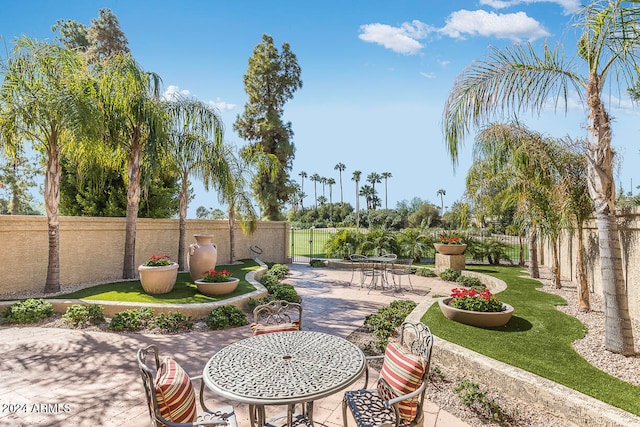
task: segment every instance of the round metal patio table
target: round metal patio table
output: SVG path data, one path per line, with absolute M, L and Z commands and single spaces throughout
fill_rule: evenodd
M 218 351 L 206 364 L 203 371 L 203 378 L 207 386 L 216 393 L 232 400 L 249 404 L 251 424 L 265 425 L 264 412 L 264 405 L 294 405 L 298 403 L 308 403 L 308 417 L 312 422 L 312 402 L 335 393 L 354 383 L 365 370 L 365 355 L 356 345 L 342 338 L 324 333 L 308 331 L 270 333 L 241 340 Z

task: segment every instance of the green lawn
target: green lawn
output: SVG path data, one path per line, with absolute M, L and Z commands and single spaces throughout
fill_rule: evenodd
M 572 348 L 571 343 L 585 335 L 585 326 L 578 320 L 555 309 L 555 305 L 566 305 L 564 298 L 536 290 L 542 286 L 537 280 L 521 277 L 522 269 L 517 267 L 469 266 L 468 269 L 497 277 L 505 281 L 509 287 L 498 295 L 500 300 L 515 307 L 514 315 L 508 324 L 501 328 L 483 329 L 462 324 L 445 319 L 436 303 L 423 316 L 422 321 L 430 327 L 433 333 L 439 337 L 495 359 L 526 370 L 559 383 L 629 412 L 640 416 L 640 387 L 629 384 L 593 367 Z
M 245 294 L 254 291 L 255 287 L 245 280 L 245 275 L 252 270 L 256 270 L 259 266 L 254 260 L 244 259 L 242 264 L 216 266 L 217 270 L 223 268 L 232 272 L 234 277 L 241 278 L 238 286 L 234 292 L 218 297 L 206 296 L 198 292 L 196 286 L 191 280 L 189 273 L 179 273 L 173 290 L 167 294 L 153 295 L 145 293 L 139 280 L 114 282 L 102 284 L 87 288 L 71 293 L 54 297 L 51 299 L 72 299 L 101 300 L 131 302 L 184 304 L 214 302 Z
M 291 256 L 309 256 L 312 258 L 326 258 L 326 254 L 324 250 L 324 246 L 327 240 L 331 237 L 332 233 L 324 230 L 316 231 L 308 229 L 297 229 L 292 231 Z M 313 242 L 310 244 L 310 240 Z

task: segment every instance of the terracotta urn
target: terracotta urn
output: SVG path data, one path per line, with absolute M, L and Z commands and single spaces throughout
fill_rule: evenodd
M 482 312 L 459 309 L 449 305 L 449 303 L 452 299 L 452 297 L 439 299 L 439 307 L 444 316 L 451 320 L 473 326 L 482 327 L 499 327 L 504 325 L 509 321 L 513 314 L 514 308 L 508 304 L 502 303 L 503 307 L 503 311 L 499 312 Z
M 467 244 L 444 244 L 434 243 L 434 246 L 437 252 L 444 255 L 460 255 L 464 253 L 467 247 Z
M 193 234 L 197 242 L 189 245 L 188 267 L 192 280 L 195 281 L 201 279 L 204 275 L 205 271 L 214 269 L 217 261 L 217 250 L 216 245 L 212 243 L 213 234 Z
M 145 292 L 149 294 L 164 294 L 172 291 L 177 278 L 178 268 L 178 263 L 171 263 L 170 265 L 164 266 L 150 266 L 140 265 L 138 268 L 140 281 Z
M 230 278 L 230 280 L 226 282 L 207 282 L 200 280 L 194 280 L 200 293 L 210 296 L 216 296 L 228 294 L 234 291 L 237 287 L 239 283 L 239 278 Z

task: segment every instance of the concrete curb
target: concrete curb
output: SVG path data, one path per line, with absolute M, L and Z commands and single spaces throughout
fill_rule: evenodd
M 589 427 L 595 426 L 604 427 L 640 427 L 640 417 L 554 382 L 516 367 L 495 360 L 465 348 L 436 337 L 434 339 L 433 360 L 451 367 L 456 367 L 468 377 L 484 384 L 490 384 L 492 388 L 500 392 L 559 415 L 574 425 Z M 407 317 L 408 321 L 419 322 L 424 314 L 440 298 L 426 298 Z M 483 281 L 487 281 L 488 287 L 502 290 L 506 289 L 506 283 L 494 277 L 474 272 L 465 272 L 465 274 L 481 277 Z
M 267 265 L 257 259 L 254 260 L 261 265 L 258 269 L 247 273 L 245 279 L 257 289 L 250 293 L 234 297 L 223 301 L 198 304 L 180 304 L 180 310 L 183 314 L 191 316 L 195 320 L 207 317 L 213 308 L 223 305 L 232 305 L 242 309 L 247 308 L 249 298 L 260 298 L 265 296 L 269 293 L 259 281 L 262 276 L 268 269 Z M 75 304 L 90 305 L 102 305 L 105 316 L 112 317 L 117 313 L 129 309 L 133 309 L 141 307 L 148 307 L 153 309 L 156 314 L 161 313 L 169 313 L 176 310 L 176 304 L 133 303 L 99 300 L 92 300 L 70 299 L 65 300 L 57 299 L 45 299 L 52 304 L 54 312 L 62 314 L 65 313 L 68 307 Z M 0 310 L 3 310 L 10 305 L 18 301 L 2 301 L 0 304 Z

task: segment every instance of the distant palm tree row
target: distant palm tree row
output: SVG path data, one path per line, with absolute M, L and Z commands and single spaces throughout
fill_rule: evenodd
M 376 172 L 372 172 L 367 176 L 366 180 L 369 184 L 360 187 L 359 184 L 361 180 L 362 172 L 357 170 L 352 173 L 352 180 L 355 181 L 356 209 L 356 215 L 359 215 L 359 200 L 361 196 L 365 198 L 367 210 L 373 210 L 382 206 L 382 202 L 375 187 L 376 184 L 380 184 L 384 179 L 385 189 L 385 209 L 388 209 L 388 179 L 394 177 L 390 172 L 384 172 L 380 174 Z M 332 186 L 337 183 L 334 178 L 323 177 L 317 173 L 310 175 L 305 171 L 302 171 L 298 174 L 301 178 L 301 183 L 292 204 L 296 210 L 298 203 L 303 210 L 304 208 L 304 200 L 307 195 L 304 191 L 305 178 L 309 178 L 314 184 L 314 205 L 317 210 L 318 204 L 322 205 L 327 202 L 325 190 L 325 186 L 329 186 L 329 203 L 333 204 L 332 195 Z M 340 162 L 335 165 L 334 170 L 339 171 L 340 198 L 340 202 L 344 203 L 343 181 L 342 174 L 346 169 L 346 165 Z M 322 195 L 318 196 L 317 185 L 319 182 L 322 186 Z

